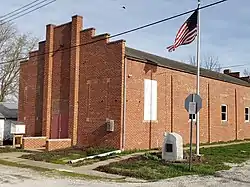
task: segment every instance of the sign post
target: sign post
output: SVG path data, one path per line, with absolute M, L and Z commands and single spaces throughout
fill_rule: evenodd
M 189 165 L 189 169 L 191 172 L 192 156 L 192 139 L 193 123 L 193 116 L 197 114 L 197 113 L 202 107 L 202 100 L 200 96 L 196 94 L 191 94 L 186 98 L 185 103 L 185 108 L 188 112 L 190 116 L 191 115 L 190 138 L 190 148 Z

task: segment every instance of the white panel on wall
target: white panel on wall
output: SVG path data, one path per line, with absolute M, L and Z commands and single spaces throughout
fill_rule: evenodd
M 4 119 L 0 119 L 0 145 L 2 145 L 4 138 Z
M 11 124 L 11 134 L 25 134 L 25 125 L 23 125 Z
M 144 82 L 144 120 L 146 121 L 150 121 L 150 120 L 154 121 L 157 120 L 157 81 L 148 79 L 145 79 Z

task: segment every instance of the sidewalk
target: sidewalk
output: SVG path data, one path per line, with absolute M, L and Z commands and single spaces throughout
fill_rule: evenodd
M 56 164 L 38 161 L 35 161 L 26 159 L 18 158 L 19 157 L 26 154 L 30 154 L 29 153 L 21 152 L 12 152 L 8 153 L 1 153 L 0 156 L 0 160 L 17 163 L 24 164 L 30 166 L 38 167 L 46 169 L 61 171 L 70 172 L 78 174 L 88 175 L 89 176 L 113 179 L 119 180 L 119 179 L 133 182 L 137 181 L 140 182 L 144 182 L 144 180 L 141 180 L 122 176 L 110 174 L 102 172 L 96 171 L 94 169 L 99 166 L 106 165 L 110 163 L 119 161 L 130 158 L 131 157 L 139 155 L 145 153 L 137 153 L 130 155 L 123 156 L 118 158 L 110 159 L 105 161 L 101 161 L 90 165 L 88 165 L 77 167 L 73 167 L 69 165 Z

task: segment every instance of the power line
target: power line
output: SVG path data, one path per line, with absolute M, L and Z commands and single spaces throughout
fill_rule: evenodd
M 36 8 L 22 14 L 13 18 L 2 23 L 0 25 L 3 25 L 14 20 L 26 15 L 37 10 L 42 8 L 56 1 L 57 0 L 53 0 Z
M 38 5 L 39 5 L 49 0 L 44 0 L 40 2 L 38 2 L 39 1 L 41 0 L 38 0 L 34 1 L 31 3 L 20 8 L 18 9 L 21 10 L 22 11 L 17 12 L 18 8 L 17 10 L 11 13 L 8 13 L 13 15 L 7 16 L 8 14 L 4 17 L 7 17 L 1 20 L 2 21 L 3 21 L 10 18 L 15 16 L 21 13 L 25 12 L 25 11 L 37 6 Z M 34 4 L 31 6 L 23 10 L 20 9 L 22 9 L 30 5 L 30 4 Z M 37 2 L 39 3 L 37 3 L 35 4 L 33 3 Z M 17 13 L 14 13 L 15 12 Z M 15 14 L 12 14 L 13 13 Z
M 81 46 L 88 45 L 100 41 L 116 37 L 133 32 L 158 24 L 164 22 L 171 20 L 175 18 L 180 17 L 184 15 L 188 14 L 198 9 L 196 8 L 182 13 L 160 20 L 144 25 L 138 27 L 125 31 L 118 33 L 103 39 L 96 40 L 89 42 L 73 46 L 61 49 L 56 49 L 58 50 L 51 51 L 44 53 L 32 56 L 32 57 L 36 57 L 41 56 L 52 53 L 60 51 L 64 51 L 69 49 L 74 48 Z M 199 9 L 203 9 L 214 6 L 218 4 L 220 4 L 229 0 L 222 0 L 200 7 Z M 0 65 L 13 62 L 17 60 L 12 60 L 10 61 L 1 62 Z M 26 60 L 30 57 L 25 57 L 23 58 L 16 59 L 19 61 Z M 57 0 L 53 0 L 52 2 L 56 1 Z
M 180 17 L 184 15 L 188 14 L 198 9 L 196 8 L 197 9 L 193 9 L 180 14 L 178 14 L 174 16 L 169 17 L 158 21 L 147 24 L 133 29 L 125 31 L 121 33 L 111 36 L 110 38 L 116 37 L 121 35 L 125 34 L 139 30 L 155 25 L 161 23 L 175 18 Z M 207 5 L 199 8 L 199 9 L 203 9 L 219 4 L 227 1 L 229 0 L 220 0 L 222 1 L 218 1 Z
M 230 66 L 221 67 L 221 69 L 229 68 L 236 67 L 249 66 L 250 66 L 249 62 L 248 64 L 238 64 Z
M 6 14 L 2 16 L 0 16 L 0 18 L 3 18 L 7 16 L 20 10 L 35 3 L 38 1 L 39 1 L 41 0 L 36 0 L 34 1 L 19 8 Z

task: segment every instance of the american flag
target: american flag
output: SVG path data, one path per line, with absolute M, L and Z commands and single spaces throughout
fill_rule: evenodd
M 176 48 L 182 45 L 184 45 L 192 43 L 195 39 L 197 35 L 198 25 L 197 26 L 198 14 L 198 8 L 184 23 L 179 30 L 176 35 L 176 37 L 173 45 L 172 45 L 168 47 L 167 48 L 169 52 L 175 51 Z

